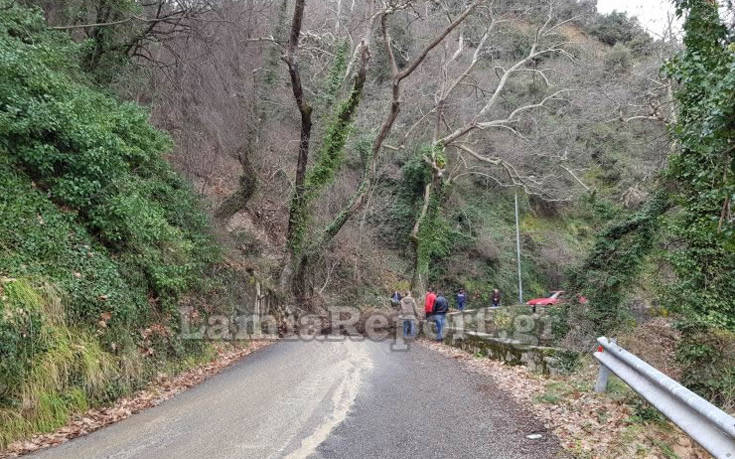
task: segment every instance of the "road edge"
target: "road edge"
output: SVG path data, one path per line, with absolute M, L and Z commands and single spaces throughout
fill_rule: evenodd
M 120 398 L 111 405 L 91 409 L 82 414 L 73 416 L 68 423 L 52 432 L 35 435 L 28 439 L 15 441 L 5 449 L 0 451 L 0 459 L 18 457 L 47 448 L 54 447 L 121 421 L 145 410 L 156 406 L 201 383 L 242 360 L 246 357 L 276 342 L 275 340 L 261 340 L 259 341 L 248 341 L 245 347 L 234 344 L 224 346 L 215 344 L 217 356 L 211 361 L 182 372 L 173 377 L 163 374 L 148 384 L 146 388 L 136 392 L 132 396 Z

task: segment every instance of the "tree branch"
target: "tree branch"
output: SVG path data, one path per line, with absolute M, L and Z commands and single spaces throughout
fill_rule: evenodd
M 435 47 L 455 28 L 469 15 L 472 10 L 485 0 L 476 0 L 436 38 L 429 44 L 409 66 L 399 73 L 390 44 L 390 35 L 387 27 L 386 18 L 388 11 L 381 12 L 381 28 L 386 44 L 393 76 L 392 81 L 392 95 L 389 112 L 384 121 L 379 132 L 372 145 L 370 156 L 367 161 L 362 182 L 350 198 L 347 204 L 324 230 L 321 236 L 310 252 L 315 253 L 326 246 L 352 216 L 364 204 L 366 195 L 370 192 L 377 173 L 377 166 L 381 149 L 385 140 L 391 131 L 400 109 L 400 82 L 411 74 L 423 61 L 431 50 Z
M 461 23 L 462 23 L 475 7 L 476 7 L 485 0 L 477 0 L 465 9 L 463 13 L 459 16 L 438 36 L 427 46 L 422 51 L 416 59 L 395 77 L 399 82 L 407 77 L 420 65 L 431 50 L 444 40 L 445 37 Z

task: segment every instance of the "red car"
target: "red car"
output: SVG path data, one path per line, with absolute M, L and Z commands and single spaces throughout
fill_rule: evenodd
M 565 302 L 569 300 L 568 296 L 566 295 L 564 291 L 556 290 L 558 291 L 553 291 L 546 297 L 529 300 L 526 304 L 533 306 L 547 306 Z M 580 303 L 586 304 L 587 300 L 584 296 L 579 296 L 578 299 Z

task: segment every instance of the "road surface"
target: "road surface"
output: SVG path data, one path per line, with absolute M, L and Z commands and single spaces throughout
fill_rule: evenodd
M 344 342 L 280 342 L 259 351 L 214 377 L 164 403 L 104 429 L 35 455 L 45 458 L 239 458 L 302 457 L 342 458 L 407 457 L 451 457 L 534 458 L 555 457 L 559 452 L 558 442 L 540 423 L 496 388 L 489 378 L 465 371 L 460 363 L 415 343 L 409 351 L 394 352 L 388 342 Z M 543 438 L 532 440 L 525 436 L 540 432 Z

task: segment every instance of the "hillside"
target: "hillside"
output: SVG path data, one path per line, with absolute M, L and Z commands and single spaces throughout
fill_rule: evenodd
M 537 296 L 564 285 L 566 268 L 580 259 L 606 221 L 640 206 L 669 152 L 665 83 L 658 82 L 658 70 L 670 48 L 666 43 L 654 42 L 629 19 L 599 17 L 587 5 L 570 2 L 554 9 L 555 21 L 577 18 L 547 38 L 551 47 L 563 42 L 565 52 L 552 53 L 535 63 L 551 86 L 545 89 L 540 74 L 523 74 L 509 83 L 494 114 L 506 113 L 509 108 L 557 89 L 570 90 L 551 110 L 534 112 L 522 120 L 523 140 L 499 131 L 478 133 L 470 141 L 518 171 L 510 178 L 500 167 L 486 168 L 458 149 L 448 148 L 447 187 L 435 233 L 427 262 L 433 266 L 423 282 L 450 290 L 464 285 L 481 303 L 496 286 L 510 299 L 516 297 L 514 237 L 511 186 L 522 186 L 521 205 L 526 298 Z M 169 44 L 156 63 L 142 65 L 153 74 L 154 92 L 131 87 L 129 74 L 113 84 L 128 97 L 151 101 L 154 123 L 174 134 L 175 143 L 174 164 L 203 192 L 217 215 L 262 273 L 279 283 L 289 224 L 289 206 L 296 166 L 294 159 L 299 120 L 291 98 L 288 68 L 276 59 L 282 49 L 255 40 L 272 32 L 286 33 L 286 11 L 274 6 L 254 13 L 260 21 L 242 21 L 242 25 L 202 23 L 191 42 Z M 411 231 L 421 207 L 429 170 L 422 158 L 431 142 L 433 122 L 421 115 L 433 111 L 433 94 L 444 78 L 435 72 L 458 43 L 455 32 L 441 51 L 429 55 L 405 87 L 404 102 L 386 149 L 377 163 L 375 185 L 363 208 L 344 225 L 329 248 L 310 266 L 309 288 L 318 293 L 310 300 L 321 306 L 338 301 L 367 305 L 384 304 L 385 292 L 413 283 Z M 307 236 L 315 237 L 343 207 L 364 178 L 363 170 L 389 97 L 385 61 L 378 32 L 362 98 L 342 156 L 334 163 L 334 174 L 313 204 Z M 348 94 L 349 78 L 333 79 L 348 66 L 340 40 L 308 35 L 300 70 L 309 102 L 314 107 L 311 166 L 314 166 L 337 101 Z M 526 16 L 498 9 L 498 26 L 486 40 L 493 43 L 473 72 L 477 83 L 492 88 L 497 82 L 493 73 L 521 57 L 535 24 L 546 13 L 534 10 Z M 411 18 L 400 13 L 390 22 L 397 49 L 408 56 L 418 52 L 432 27 L 439 28 L 439 15 L 414 23 L 415 33 L 407 33 L 400 25 Z M 447 124 L 462 122 L 483 99 L 469 89 L 457 90 L 447 102 Z M 480 15 L 466 25 L 462 51 L 450 69 L 457 76 L 475 51 L 485 18 Z M 329 20 L 329 13 L 316 7 L 306 19 L 315 25 Z M 241 4 L 224 7 L 230 17 L 248 17 L 250 11 Z M 347 19 L 359 30 L 362 10 L 355 9 Z M 169 65 L 178 68 L 174 85 Z M 217 27 L 217 39 L 209 38 Z
M 178 332 L 179 310 L 185 305 L 202 312 L 229 311 L 240 293 L 234 282 L 246 282 L 249 277 L 227 267 L 199 200 L 188 183 L 173 170 L 163 157 L 173 147 L 168 136 L 150 126 L 145 110 L 92 88 L 82 70 L 73 63 L 81 48 L 60 32 L 49 32 L 41 13 L 4 3 L 0 20 L 0 231 L 0 437 L 0 446 L 34 432 L 50 430 L 64 424 L 71 414 L 133 392 L 161 372 L 184 367 L 208 356 L 208 346 L 199 341 L 183 340 Z

